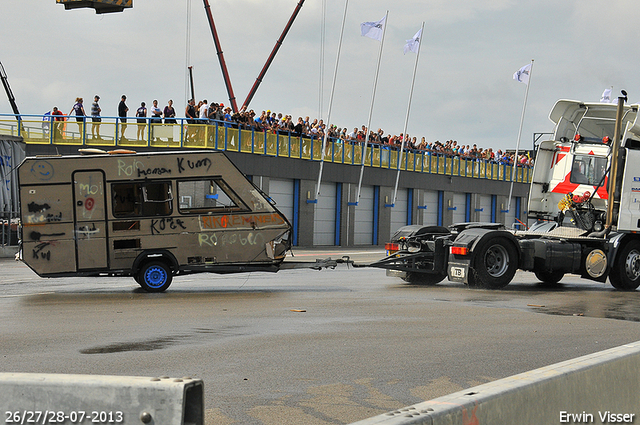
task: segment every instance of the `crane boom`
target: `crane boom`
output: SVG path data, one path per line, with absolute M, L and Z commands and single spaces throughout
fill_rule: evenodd
M 15 99 L 10 87 L 5 70 L 1 62 L 0 63 L 0 78 L 6 92 L 14 114 L 19 115 L 20 113 L 16 104 Z

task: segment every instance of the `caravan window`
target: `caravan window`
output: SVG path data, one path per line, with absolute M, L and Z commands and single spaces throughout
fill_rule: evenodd
M 117 183 L 112 185 L 112 208 L 114 217 L 151 216 L 171 215 L 173 209 L 172 204 L 173 198 L 171 182 L 161 182 L 143 183 Z
M 238 211 L 249 210 L 241 200 L 222 179 L 205 179 L 207 180 L 185 181 L 178 182 L 179 210 L 182 213 L 193 213 Z

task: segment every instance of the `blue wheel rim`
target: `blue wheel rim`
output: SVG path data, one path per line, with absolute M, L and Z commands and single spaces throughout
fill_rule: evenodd
M 146 270 L 144 275 L 145 283 L 149 286 L 154 288 L 158 288 L 165 284 L 167 279 L 167 275 L 166 271 L 162 267 L 154 266 Z

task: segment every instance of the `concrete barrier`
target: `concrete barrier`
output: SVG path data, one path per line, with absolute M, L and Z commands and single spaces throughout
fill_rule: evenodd
M 640 341 L 516 375 L 357 422 L 351 425 L 444 425 L 481 425 L 488 424 L 495 425 L 560 424 L 564 423 L 579 424 L 640 423 Z
M 167 377 L 156 378 L 115 376 L 9 373 L 0 373 L 0 412 L 3 416 L 4 424 L 23 424 L 36 423 L 41 424 L 62 423 L 161 424 L 204 425 L 204 393 L 202 380 L 187 378 L 172 379 Z

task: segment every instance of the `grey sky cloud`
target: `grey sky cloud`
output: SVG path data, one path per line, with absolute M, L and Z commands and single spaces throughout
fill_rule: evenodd
M 640 31 L 636 25 L 640 10 L 632 0 L 535 0 L 469 0 L 462 2 L 439 0 L 350 0 L 331 120 L 340 127 L 359 127 L 367 121 L 379 42 L 360 36 L 360 22 L 380 20 L 389 9 L 389 16 L 372 125 L 395 135 L 403 130 L 415 54 L 402 54 L 402 46 L 426 21 L 408 130 L 409 134 L 432 141 L 454 139 L 460 143 L 499 148 L 514 148 L 526 86 L 512 80 L 512 73 L 535 58 L 521 146 L 530 148 L 533 132 L 548 132 L 553 128 L 547 116 L 556 99 L 565 98 L 597 102 L 604 89 L 613 86 L 615 95 L 622 89 L 628 90 L 631 103 L 640 99 L 640 83 L 636 77 L 639 61 L 634 47 Z M 88 100 L 99 93 L 103 116 L 116 115 L 120 94 L 126 94 L 131 105 L 158 99 L 163 106 L 171 97 L 182 114 L 187 95 L 186 66 L 193 65 L 197 98 L 229 103 L 201 0 L 134 0 L 134 8 L 121 13 L 98 15 L 87 9 L 67 11 L 53 0 L 4 0 L 0 20 L 5 36 L 0 54 L 19 107 L 23 114 L 41 114 L 56 106 L 67 113 L 77 96 Z M 319 106 L 322 0 L 307 0 L 250 106 L 254 109 L 278 111 L 296 116 L 326 117 L 344 1 L 327 0 L 323 105 Z M 298 0 L 246 0 L 210 1 L 238 104 L 242 104 Z M 191 2 L 189 58 L 186 62 L 187 6 Z M 0 93 L 0 113 L 12 113 L 5 95 Z

